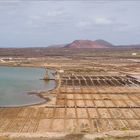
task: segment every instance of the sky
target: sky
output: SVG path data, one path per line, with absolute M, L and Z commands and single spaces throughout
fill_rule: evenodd
M 90 40 L 103 39 L 110 42 L 115 45 L 126 44 L 140 44 L 140 38 L 139 40 L 140 32 L 140 1 L 136 0 L 97 0 L 36 0 L 0 0 L 0 47 L 46 47 L 50 45 L 57 44 L 63 44 L 71 42 L 78 39 L 88 39 Z

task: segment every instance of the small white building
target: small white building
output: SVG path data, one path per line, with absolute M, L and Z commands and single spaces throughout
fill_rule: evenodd
M 136 53 L 132 53 L 132 56 L 136 56 L 138 54 Z
M 64 73 L 64 71 L 65 70 L 61 69 L 57 72 L 62 73 Z

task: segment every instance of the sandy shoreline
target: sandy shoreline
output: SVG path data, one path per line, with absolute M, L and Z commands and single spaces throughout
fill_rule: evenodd
M 58 82 L 55 80 L 54 80 L 56 83 L 54 88 L 47 91 L 43 90 L 44 91 L 38 91 L 40 92 L 33 91 L 27 92 L 28 95 L 32 95 L 37 96 L 40 98 L 44 99 L 46 101 L 43 101 L 39 103 L 33 103 L 25 105 L 17 106 L 19 105 L 15 106 L 4 106 L 0 107 L 1 108 L 18 108 L 32 106 L 41 105 L 45 104 L 50 101 L 52 100 L 49 98 L 49 94 L 48 95 L 48 97 L 44 97 L 43 93 L 44 94 L 46 94 L 52 91 L 56 89 L 57 87 Z M 20 67 L 24 67 L 27 68 L 25 67 L 30 68 L 39 68 L 51 70 L 56 71 L 55 69 L 40 67 L 42 66 L 21 66 L 23 65 L 19 66 L 9 65 L 4 66 L 6 65 L 1 65 L 0 63 L 0 68 L 1 66 L 4 67 L 2 66 L 7 67 L 18 67 L 16 68 Z M 43 80 L 43 79 L 44 78 L 40 79 Z

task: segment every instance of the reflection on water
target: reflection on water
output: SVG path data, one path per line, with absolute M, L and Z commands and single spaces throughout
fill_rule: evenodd
M 47 81 L 39 80 L 42 79 L 45 73 L 45 70 L 40 68 L 35 68 L 17 67 L 2 67 L 1 65 L 0 70 L 0 106 L 20 106 L 34 104 L 40 103 L 45 101 L 44 99 L 37 96 L 33 94 L 27 94 L 30 92 L 35 92 L 46 91 L 50 90 L 54 88 L 56 83 L 55 82 L 54 80 Z M 52 72 L 53 71 L 49 71 L 50 76 Z

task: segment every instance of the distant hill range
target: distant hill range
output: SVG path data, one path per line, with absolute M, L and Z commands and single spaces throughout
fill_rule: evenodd
M 114 46 L 110 43 L 106 41 L 102 40 L 97 40 L 93 41 L 89 40 L 76 40 L 71 43 L 65 46 L 67 48 L 107 48 L 112 47 Z
M 127 48 L 140 48 L 140 44 L 134 45 L 114 45 L 104 40 L 100 39 L 94 41 L 90 40 L 76 40 L 71 43 L 67 44 L 55 45 L 49 46 L 49 48 L 118 48 L 116 47 L 122 48 L 120 47 L 124 48 L 122 47 Z
M 36 57 L 42 57 L 51 56 L 51 57 L 55 56 L 59 57 L 63 56 L 70 57 L 72 56 L 77 57 L 85 56 L 85 54 L 88 56 L 105 56 L 112 55 L 112 52 L 116 52 L 113 54 L 117 56 L 115 57 L 119 57 L 122 54 L 120 53 L 124 51 L 128 54 L 135 54 L 140 52 L 140 44 L 138 45 L 119 45 L 121 46 L 114 45 L 106 41 L 102 40 L 97 40 L 93 41 L 89 40 L 76 40 L 71 43 L 67 44 L 63 44 L 53 45 L 46 47 L 37 47 L 19 48 L 0 48 L 0 57 L 25 57 L 29 58 Z M 101 51 L 95 51 L 99 49 Z M 138 54 L 137 57 L 139 58 Z M 125 54 L 124 57 L 126 57 Z
M 68 44 L 59 44 L 57 45 L 51 45 L 46 48 L 62 48 L 66 46 Z

